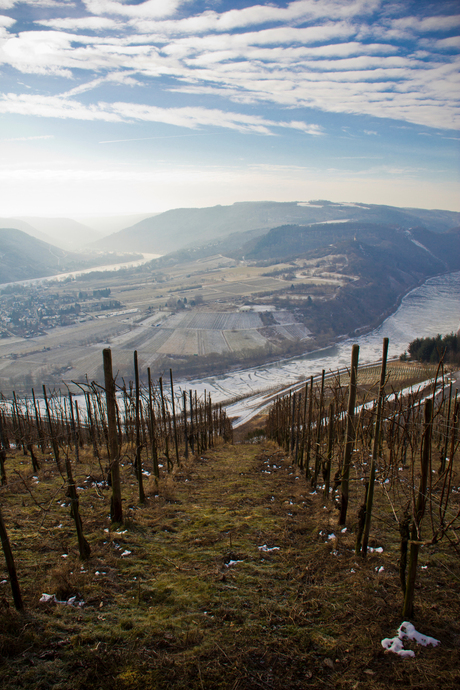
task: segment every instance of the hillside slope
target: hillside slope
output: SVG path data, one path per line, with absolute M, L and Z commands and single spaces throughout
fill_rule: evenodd
M 327 255 L 340 255 L 346 257 L 346 267 L 342 270 L 343 275 L 355 276 L 355 280 L 345 283 L 332 300 L 316 300 L 298 299 L 307 291 L 294 280 L 291 287 L 292 298 L 282 301 L 283 308 L 293 308 L 301 315 L 306 326 L 327 340 L 341 334 L 349 333 L 357 329 L 376 326 L 391 312 L 398 301 L 406 292 L 430 276 L 449 271 L 460 270 L 460 229 L 437 235 L 424 228 L 416 228 L 410 231 L 386 226 L 370 225 L 357 223 L 323 225 L 321 231 L 299 226 L 285 226 L 274 229 L 263 237 L 252 241 L 239 250 L 248 258 L 274 264 L 278 261 L 303 258 L 320 260 Z
M 15 229 L 23 232 L 30 236 L 49 244 L 53 244 L 52 238 L 44 232 L 40 231 L 29 222 L 24 219 L 6 217 L 0 217 L 0 229 Z
M 75 254 L 71 254 L 59 248 L 32 237 L 22 231 L 12 228 L 0 228 L 0 283 L 43 277 L 49 275 L 79 267 L 83 262 L 82 258 Z
M 63 249 L 71 251 L 75 251 L 79 250 L 87 244 L 103 237 L 103 233 L 83 223 L 73 219 L 64 217 L 55 218 L 45 217 L 23 217 L 18 220 L 25 221 L 36 229 L 36 233 L 28 232 L 39 239 L 44 239 L 43 234 L 49 239 L 45 240 Z
M 94 243 L 93 247 L 113 251 L 140 251 L 165 254 L 193 245 L 202 244 L 224 237 L 232 233 L 260 230 L 260 235 L 276 226 L 287 224 L 307 224 L 353 221 L 399 226 L 407 229 L 421 224 L 436 232 L 444 232 L 460 224 L 460 213 L 445 211 L 434 211 L 359 204 L 339 204 L 326 201 L 314 202 L 252 202 L 236 203 L 231 206 L 218 206 L 207 208 L 174 209 L 147 219 Z

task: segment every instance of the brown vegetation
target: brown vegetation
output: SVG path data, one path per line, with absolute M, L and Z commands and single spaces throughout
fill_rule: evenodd
M 329 688 L 387 690 L 400 686 L 427 689 L 454 687 L 459 683 L 460 606 L 458 568 L 458 527 L 455 523 L 419 551 L 414 620 L 418 630 L 441 641 L 438 647 L 414 647 L 415 659 L 402 659 L 383 650 L 380 639 L 394 636 L 402 620 L 400 508 L 419 486 L 420 433 L 415 403 L 405 422 L 411 423 L 404 462 L 401 466 L 405 434 L 401 416 L 408 413 L 402 403 L 385 403 L 388 414 L 383 433 L 367 559 L 355 553 L 373 417 L 360 414 L 350 471 L 349 500 L 346 527 L 339 527 L 335 486 L 325 495 L 320 471 L 315 488 L 310 485 L 318 456 L 320 470 L 328 456 L 328 435 L 313 425 L 321 411 L 321 389 L 315 389 L 309 430 L 310 460 L 300 462 L 299 417 L 306 410 L 302 397 L 287 398 L 287 424 L 278 444 L 260 437 L 262 430 L 253 430 L 258 442 L 231 445 L 201 429 L 188 427 L 189 439 L 196 434 L 187 458 L 179 412 L 175 434 L 170 404 L 163 419 L 160 400 L 155 397 L 154 408 L 161 434 L 155 435 L 159 477 L 149 427 L 149 397 L 144 389 L 142 408 L 137 408 L 134 388 L 123 391 L 125 415 L 119 427 L 123 525 L 111 525 L 103 399 L 92 401 L 95 429 L 82 429 L 83 446 L 74 444 L 75 436 L 60 432 L 58 448 L 61 457 L 70 460 L 84 534 L 92 551 L 84 560 L 80 558 L 68 478 L 62 476 L 46 428 L 32 440 L 20 435 L 18 421 L 2 420 L 11 442 L 4 454 L 5 480 L 0 490 L 1 505 L 16 564 L 25 613 L 14 612 L 5 569 L 0 560 L 0 678 L 5 688 L 76 690 L 91 687 L 120 690 L 151 688 L 250 690 L 261 688 Z M 454 433 L 459 405 L 448 408 L 444 399 L 433 430 L 431 494 L 422 536 L 427 543 L 441 506 L 448 508 L 446 526 L 459 510 L 458 442 Z M 337 413 L 346 403 L 346 381 L 325 384 L 322 400 L 324 419 L 332 396 Z M 332 475 L 342 459 L 344 431 L 337 419 L 337 440 L 332 453 Z M 140 503 L 136 461 L 141 440 L 145 499 Z M 447 468 L 438 468 L 436 456 L 445 450 L 446 437 L 454 450 Z M 376 394 L 373 383 L 358 387 L 358 403 Z M 209 419 L 209 405 L 204 404 L 194 421 Z M 65 420 L 54 417 L 50 425 L 56 430 Z M 136 419 L 140 419 L 142 433 L 136 433 Z M 45 592 L 51 600 L 40 601 Z

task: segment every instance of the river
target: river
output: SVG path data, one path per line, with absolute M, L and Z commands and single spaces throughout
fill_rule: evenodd
M 82 275 L 94 272 L 111 272 L 126 268 L 132 268 L 140 266 L 161 256 L 160 254 L 152 254 L 142 253 L 142 259 L 132 260 L 115 264 L 109 264 L 68 272 L 20 281 L 16 281 L 8 283 L 1 283 L 0 288 L 4 288 L 8 286 L 19 285 L 25 286 L 42 284 L 46 282 L 58 281 L 63 281 L 68 278 L 75 278 Z
M 239 416 L 255 404 L 254 394 L 299 381 L 320 373 L 324 368 L 327 373 L 350 365 L 352 343 L 358 343 L 360 347 L 359 362 L 363 364 L 378 361 L 381 357 L 383 337 L 389 337 L 389 357 L 396 357 L 406 351 L 409 343 L 417 337 L 432 337 L 439 333 L 446 334 L 460 329 L 460 271 L 428 279 L 422 286 L 414 289 L 403 298 L 397 310 L 372 332 L 353 339 L 348 339 L 330 347 L 306 355 L 251 368 L 189 381 L 178 382 L 183 389 L 193 389 L 201 393 L 205 390 L 210 393 L 214 403 L 241 396 L 251 397 L 227 408 L 228 414 Z

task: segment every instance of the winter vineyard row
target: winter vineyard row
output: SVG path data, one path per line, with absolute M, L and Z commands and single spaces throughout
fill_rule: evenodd
M 358 381 L 358 345 L 353 346 L 351 366 L 345 383 L 340 375 L 307 381 L 302 388 L 278 398 L 270 408 L 263 434 L 281 447 L 311 485 L 312 492 L 323 493 L 324 501 L 334 501 L 339 511 L 338 525 L 345 526 L 350 505 L 357 503 L 356 555 L 367 556 L 372 519 L 387 523 L 389 530 L 396 530 L 400 544 L 399 574 L 404 597 L 403 616 L 412 616 L 419 548 L 432 546 L 443 540 L 459 552 L 460 506 L 459 477 L 455 465 L 459 445 L 458 436 L 459 401 L 441 361 L 434 379 L 415 389 L 394 390 L 395 379 L 387 374 L 388 339 L 384 339 L 380 379 L 373 382 L 370 368 L 363 369 L 362 381 Z M 157 483 L 161 474 L 171 473 L 184 461 L 211 448 L 218 439 L 224 443 L 233 442 L 232 424 L 221 405 L 214 405 L 209 395 L 189 391 L 175 392 L 172 371 L 167 381 L 152 382 L 149 368 L 142 384 L 135 351 L 134 356 L 134 381 L 118 386 L 112 371 L 111 350 L 103 350 L 104 387 L 94 382 L 80 383 L 81 395 L 43 390 L 43 397 L 17 398 L 0 401 L 0 493 L 8 487 L 8 454 L 17 453 L 30 458 L 31 477 L 44 469 L 61 476 L 75 526 L 80 558 L 87 559 L 91 552 L 80 515 L 78 489 L 74 476 L 82 452 L 91 451 L 99 484 L 111 491 L 110 516 L 113 525 L 124 523 L 120 463 L 129 465 L 138 485 L 139 503 L 145 503 L 144 478 L 150 474 Z M 23 603 L 10 543 L 0 509 L 0 534 L 15 606 L 22 611 Z

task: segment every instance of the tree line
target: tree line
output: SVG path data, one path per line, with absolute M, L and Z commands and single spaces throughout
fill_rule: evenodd
M 452 333 L 443 336 L 439 334 L 434 337 L 417 338 L 409 344 L 408 351 L 410 358 L 422 362 L 439 363 L 441 360 L 448 364 L 460 365 L 460 333 Z

